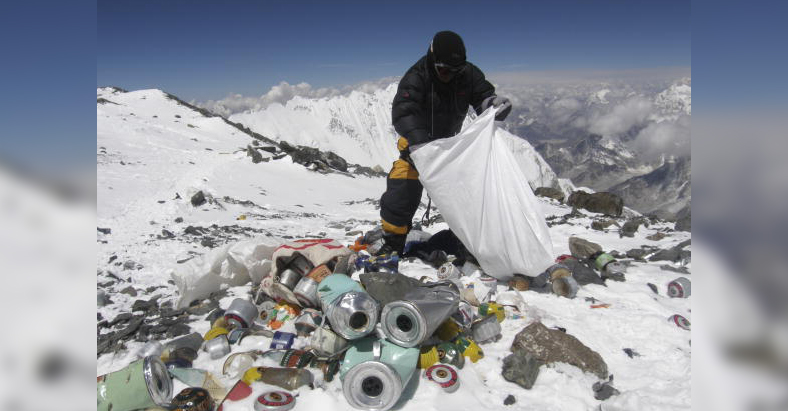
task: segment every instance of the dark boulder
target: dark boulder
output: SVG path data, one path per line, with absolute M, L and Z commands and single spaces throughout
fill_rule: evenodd
M 577 367 L 586 372 L 591 373 L 605 380 L 608 376 L 608 367 L 600 355 L 585 345 L 572 335 L 556 330 L 549 329 L 540 322 L 535 322 L 521 330 L 516 336 L 510 350 L 515 353 L 519 351 L 531 354 L 534 358 L 548 364 L 558 362 L 568 363 Z
M 623 209 L 623 200 L 617 195 L 607 192 L 599 192 L 591 194 L 583 191 L 574 191 L 567 201 L 568 205 L 584 209 L 591 212 L 595 212 L 613 216 L 621 216 Z
M 549 187 L 538 187 L 534 192 L 535 195 L 554 199 L 561 203 L 563 203 L 565 197 L 564 193 L 559 190 L 555 188 Z

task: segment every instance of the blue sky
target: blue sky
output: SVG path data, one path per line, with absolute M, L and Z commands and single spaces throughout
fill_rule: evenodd
M 161 88 L 188 100 L 220 99 L 231 92 L 258 96 L 283 80 L 291 84 L 306 82 L 315 87 L 342 86 L 401 74 L 426 51 L 430 39 L 438 30 L 453 29 L 465 39 L 469 59 L 487 72 L 538 70 L 596 70 L 691 66 L 691 13 L 689 1 L 435 1 L 431 2 L 325 1 L 147 1 L 100 1 L 97 13 L 97 85 L 115 85 L 128 89 Z

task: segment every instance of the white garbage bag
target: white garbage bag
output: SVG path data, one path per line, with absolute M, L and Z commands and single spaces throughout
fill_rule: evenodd
M 485 273 L 502 280 L 508 280 L 516 273 L 532 276 L 536 276 L 552 264 L 553 258 L 552 244 L 544 217 L 540 211 L 537 200 L 502 136 L 497 136 L 493 109 L 488 109 L 457 136 L 432 141 L 413 152 L 411 156 L 419 173 L 419 179 L 451 229 L 477 259 Z

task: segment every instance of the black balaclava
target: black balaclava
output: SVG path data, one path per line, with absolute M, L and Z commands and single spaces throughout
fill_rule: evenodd
M 435 62 L 447 64 L 451 66 L 459 66 L 466 62 L 466 51 L 463 41 L 459 35 L 451 31 L 441 31 L 436 34 L 432 40 L 430 48 Z

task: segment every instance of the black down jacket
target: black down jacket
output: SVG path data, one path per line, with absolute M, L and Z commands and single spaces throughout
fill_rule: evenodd
M 444 83 L 439 80 L 434 68 L 432 55 L 428 53 L 410 68 L 400 81 L 392 108 L 392 122 L 397 133 L 406 138 L 411 146 L 439 138 L 451 137 L 458 134 L 470 105 L 476 110 L 477 114 L 481 114 L 481 104 L 484 99 L 495 94 L 495 90 L 479 68 L 470 63 L 448 83 Z

